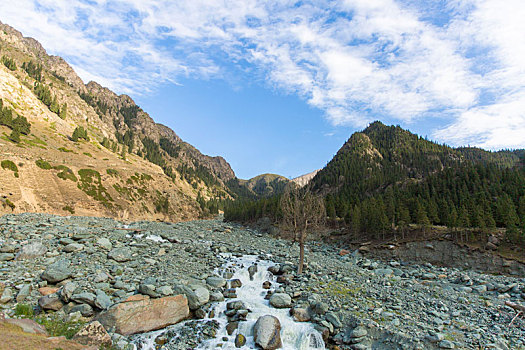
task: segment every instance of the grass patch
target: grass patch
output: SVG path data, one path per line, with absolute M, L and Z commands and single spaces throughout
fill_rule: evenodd
M 91 158 L 93 157 L 91 153 L 87 152 L 84 152 L 83 154 Z
M 64 165 L 60 165 L 52 167 L 56 170 L 57 170 L 61 171 L 56 175 L 60 178 L 64 180 L 70 180 L 74 182 L 77 182 L 78 180 L 73 171 L 68 167 Z
M 66 153 L 74 153 L 74 151 L 66 148 L 65 147 L 61 147 L 57 149 L 60 151 Z
M 74 208 L 70 207 L 72 206 L 67 205 L 63 207 L 62 210 L 70 212 L 71 214 L 75 214 L 75 212 Z
M 80 189 L 88 195 L 98 201 L 102 203 L 105 207 L 109 208 L 113 207 L 112 203 L 113 199 L 102 184 L 100 173 L 98 171 L 91 169 L 82 169 L 78 171 L 80 177 L 80 181 L 77 186 Z
M 36 160 L 35 163 L 38 167 L 44 170 L 49 170 L 53 168 L 50 163 L 42 159 L 38 159 L 40 160 Z
M 34 320 L 38 323 L 45 327 L 50 336 L 55 337 L 64 336 L 68 339 L 70 339 L 86 324 L 81 321 L 71 322 L 67 322 L 58 316 L 54 314 L 46 314 L 48 315 L 37 316 Z
M 10 170 L 14 172 L 14 176 L 17 178 L 19 177 L 17 165 L 13 162 L 9 160 L 4 160 L 0 163 L 2 168 L 3 169 Z
M 34 315 L 34 311 L 31 305 L 25 304 L 17 304 L 14 311 L 15 315 L 16 316 L 20 316 L 23 318 L 32 318 Z
M 132 189 L 131 189 L 127 187 L 122 187 L 118 184 L 114 184 L 113 187 L 121 196 L 125 196 L 128 200 L 135 201 L 135 200 Z
M 4 206 L 4 207 L 7 206 L 11 208 L 11 210 L 13 210 L 17 207 L 16 206 L 10 199 L 6 199 Z

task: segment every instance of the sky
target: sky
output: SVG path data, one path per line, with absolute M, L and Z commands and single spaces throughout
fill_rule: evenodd
M 94 80 L 120 94 L 128 94 L 156 121 L 171 127 L 179 136 L 205 153 L 224 156 L 241 179 L 268 172 L 295 177 L 324 166 L 350 135 L 376 120 L 401 126 L 436 141 L 454 146 L 471 145 L 491 150 L 525 148 L 525 0 L 342 0 L 338 1 L 240 0 L 67 0 L 17 0 L 0 2 L 0 20 L 41 42 L 48 52 L 65 58 L 85 82 Z

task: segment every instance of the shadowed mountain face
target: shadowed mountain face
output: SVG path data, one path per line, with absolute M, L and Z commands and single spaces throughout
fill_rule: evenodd
M 0 212 L 42 211 L 67 214 L 100 215 L 117 217 L 179 220 L 193 218 L 210 213 L 208 202 L 231 198 L 231 190 L 224 184 L 236 177 L 228 162 L 221 157 L 211 157 L 203 154 L 193 146 L 181 140 L 174 131 L 164 125 L 158 124 L 127 95 L 118 95 L 95 82 L 84 84 L 72 68 L 60 57 L 48 55 L 43 47 L 34 39 L 25 37 L 13 28 L 0 23 L 0 54 L 2 61 L 0 68 L 0 97 L 2 101 L 2 120 L 0 127 L 0 160 L 4 166 L 0 170 L 0 193 L 2 200 Z M 29 128 L 22 122 L 23 117 Z

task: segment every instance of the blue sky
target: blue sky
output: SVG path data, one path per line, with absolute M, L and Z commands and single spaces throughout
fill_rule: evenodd
M 375 120 L 397 124 L 435 140 L 456 146 L 470 144 L 488 149 L 525 148 L 525 2 L 521 0 L 443 0 L 439 1 L 393 0 L 290 1 L 286 0 L 173 1 L 167 0 L 18 0 L 15 4 L 0 2 L 0 20 L 39 40 L 50 53 L 62 56 L 71 64 L 84 81 L 94 80 L 119 93 L 129 94 L 157 121 L 172 127 L 181 137 L 207 154 L 225 156 L 240 178 L 249 178 L 265 171 L 294 177 L 323 166 L 351 134 Z

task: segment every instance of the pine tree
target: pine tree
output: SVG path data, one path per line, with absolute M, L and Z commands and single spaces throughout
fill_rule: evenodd
M 67 118 L 67 103 L 64 103 L 60 109 L 59 117 L 64 120 Z
M 59 105 L 56 94 L 53 98 L 51 103 L 49 107 L 52 112 L 58 114 L 59 114 L 59 109 L 60 109 Z

